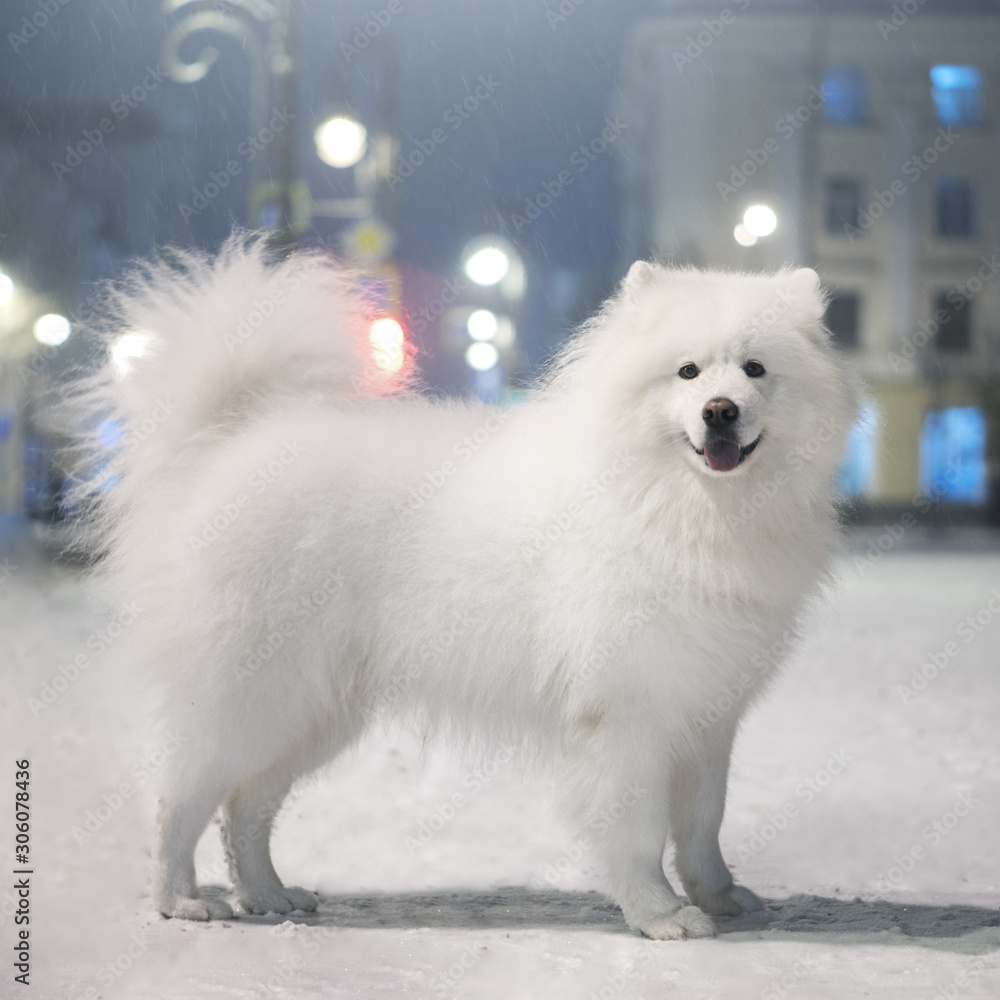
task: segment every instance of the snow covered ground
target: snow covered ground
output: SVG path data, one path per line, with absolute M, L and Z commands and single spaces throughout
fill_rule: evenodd
M 0 730 L 10 797 L 16 759 L 30 758 L 32 806 L 31 987 L 13 983 L 13 875 L 0 882 L 1 998 L 246 998 L 392 996 L 582 998 L 971 998 L 1000 997 L 1000 614 L 1000 551 L 979 537 L 964 553 L 894 543 L 880 559 L 852 556 L 841 560 L 843 587 L 772 693 L 745 724 L 734 764 L 722 845 L 740 880 L 768 899 L 771 918 L 722 922 L 717 940 L 661 944 L 632 935 L 600 892 L 601 872 L 575 833 L 551 811 L 544 781 L 522 777 L 502 753 L 487 761 L 463 762 L 402 733 L 371 741 L 292 793 L 275 838 L 276 867 L 287 881 L 319 890 L 323 902 L 317 915 L 242 919 L 204 925 L 163 920 L 149 910 L 148 871 L 156 771 L 178 735 L 155 733 L 132 708 L 127 679 L 110 673 L 96 655 L 110 621 L 92 589 L 72 568 L 51 566 L 19 523 L 2 528 L 0 559 Z M 199 848 L 199 880 L 225 888 L 225 871 L 214 827 Z M 12 870 L 13 814 L 6 809 L 0 834 L 2 864 Z M 913 672 L 934 658 L 944 665 L 930 682 L 913 684 Z M 854 541 L 859 552 L 876 540 L 877 531 Z

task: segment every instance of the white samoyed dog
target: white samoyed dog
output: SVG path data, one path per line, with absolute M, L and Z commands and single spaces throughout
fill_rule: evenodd
M 707 272 L 636 262 L 612 299 L 579 332 L 524 403 L 506 409 L 422 397 L 398 376 L 372 365 L 366 314 L 349 274 L 324 254 L 300 251 L 278 261 L 256 241 L 235 236 L 215 259 L 187 253 L 141 269 L 118 288 L 99 334 L 108 362 L 85 390 L 117 446 L 104 456 L 93 527 L 103 555 L 99 567 L 119 596 L 143 609 L 115 650 L 162 686 L 167 727 L 186 735 L 162 775 L 153 879 L 153 903 L 166 916 L 202 920 L 232 916 L 222 900 L 200 897 L 192 861 L 196 844 L 220 804 L 238 911 L 257 913 L 316 909 L 315 894 L 283 884 L 269 859 L 270 826 L 292 782 L 351 746 L 376 718 L 417 711 L 426 725 L 475 734 L 480 746 L 511 740 L 550 762 L 571 819 L 588 830 L 608 870 L 608 887 L 630 926 L 655 939 L 711 936 L 712 918 L 762 907 L 754 892 L 734 883 L 718 844 L 733 734 L 823 582 L 838 532 L 834 475 L 856 413 L 856 390 L 823 329 L 824 302 L 816 272 L 802 268 L 769 275 Z M 670 886 L 662 861 L 668 839 L 688 903 Z

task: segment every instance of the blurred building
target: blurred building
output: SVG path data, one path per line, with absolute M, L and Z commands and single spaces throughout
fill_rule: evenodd
M 855 360 L 867 381 L 874 406 L 868 433 L 857 433 L 846 476 L 848 489 L 880 506 L 912 507 L 919 492 L 972 517 L 996 517 L 1000 437 L 1000 140 L 999 135 L 1000 21 L 991 4 L 905 0 L 894 4 L 830 3 L 800 13 L 792 3 L 732 0 L 723 9 L 719 3 L 672 4 L 664 15 L 635 25 L 622 64 L 622 116 L 629 124 L 638 156 L 624 164 L 626 232 L 635 246 L 663 259 L 714 267 L 756 269 L 803 263 L 817 268 L 832 295 L 827 321 L 838 344 Z M 757 204 L 773 210 L 747 218 L 744 212 Z

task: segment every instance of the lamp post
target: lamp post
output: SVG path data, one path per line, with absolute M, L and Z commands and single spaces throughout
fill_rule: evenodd
M 302 228 L 303 213 L 308 220 L 308 204 L 302 213 L 300 184 L 296 181 L 295 134 L 296 79 L 292 42 L 293 0 L 180 0 L 164 0 L 163 11 L 177 20 L 165 37 L 161 60 L 170 78 L 179 83 L 196 83 L 207 75 L 219 57 L 219 50 L 210 44 L 203 47 L 195 58 L 186 60 L 181 51 L 185 42 L 194 35 L 214 32 L 236 40 L 247 57 L 250 75 L 250 126 L 253 137 L 263 136 L 272 106 L 292 120 L 282 130 L 274 130 L 262 156 L 256 157 L 251 167 L 250 224 L 278 232 L 278 242 L 290 242 L 294 231 Z

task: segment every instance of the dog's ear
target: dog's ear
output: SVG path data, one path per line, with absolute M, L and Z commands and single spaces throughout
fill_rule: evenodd
M 826 306 L 826 300 L 818 273 L 810 268 L 800 268 L 788 273 L 786 279 L 786 286 L 793 304 L 794 314 L 793 318 L 797 329 L 814 342 L 824 343 L 829 339 L 823 323 Z
M 818 273 L 810 268 L 799 268 L 792 272 L 790 276 L 791 289 L 796 296 L 804 299 L 821 297 L 821 283 Z
M 637 260 L 630 267 L 622 283 L 622 288 L 627 296 L 631 296 L 641 287 L 648 284 L 654 275 L 654 266 L 645 261 Z

